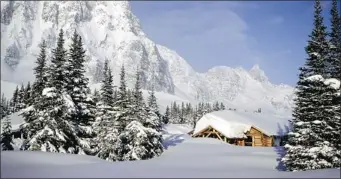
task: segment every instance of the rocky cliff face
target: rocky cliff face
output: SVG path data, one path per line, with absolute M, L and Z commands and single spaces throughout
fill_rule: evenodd
M 120 67 L 124 64 L 127 71 L 127 80 L 133 84 L 135 72 L 139 67 L 142 71 L 143 88 L 149 89 L 153 84 L 157 90 L 174 93 L 174 87 L 172 79 L 168 70 L 167 62 L 161 57 L 155 43 L 148 39 L 141 29 L 138 19 L 131 12 L 128 2 L 105 1 L 101 2 L 97 1 L 88 2 L 68 1 L 50 1 L 46 2 L 40 1 L 22 1 L 18 2 L 10 1 L 5 2 L 1 1 L 1 51 L 2 73 L 2 79 L 6 80 L 19 82 L 23 80 L 29 80 L 33 77 L 31 68 L 33 65 L 35 57 L 39 51 L 38 45 L 44 38 L 47 42 L 49 50 L 55 47 L 57 34 L 61 28 L 65 31 L 66 39 L 70 38 L 75 29 L 80 33 L 84 40 L 85 49 L 87 50 L 88 75 L 94 83 L 99 82 L 95 73 L 97 68 L 101 67 L 105 59 L 110 60 L 110 66 L 113 68 L 115 80 L 117 81 Z M 66 44 L 69 44 L 70 40 L 66 40 Z
M 156 44 L 150 40 L 142 30 L 138 20 L 131 11 L 128 2 L 118 1 L 93 1 L 89 2 L 67 1 L 1 1 L 1 80 L 18 83 L 33 80 L 33 70 L 34 62 L 39 51 L 38 45 L 45 38 L 49 50 L 55 47 L 57 34 L 61 28 L 65 31 L 66 39 L 70 38 L 75 29 L 84 38 L 84 46 L 87 51 L 87 75 L 93 84 L 100 82 L 104 60 L 108 59 L 114 74 L 116 84 L 118 83 L 120 68 L 124 63 L 126 69 L 128 85 L 133 85 L 136 71 L 138 68 L 142 71 L 143 89 L 150 89 L 153 85 L 156 90 L 173 94 L 180 93 L 197 100 L 206 101 L 212 101 L 216 100 L 223 101 L 233 107 L 249 107 L 250 109 L 265 108 L 273 110 L 290 110 L 292 103 L 293 88 L 286 85 L 275 85 L 271 84 L 263 71 L 256 64 L 249 72 L 241 68 L 215 67 L 204 73 L 198 73 L 177 53 L 165 47 Z M 66 40 L 66 45 L 69 46 L 70 40 Z

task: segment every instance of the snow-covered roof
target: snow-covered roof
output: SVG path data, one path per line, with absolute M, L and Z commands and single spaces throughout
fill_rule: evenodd
M 279 136 L 286 135 L 289 131 L 290 125 L 289 120 L 292 116 L 282 116 L 269 114 L 259 113 L 246 112 L 225 110 L 223 111 L 217 111 L 210 113 L 204 115 L 197 123 L 193 134 L 195 135 L 210 126 L 217 130 L 225 136 L 229 138 L 246 138 L 245 133 L 253 126 L 268 135 L 274 135 Z

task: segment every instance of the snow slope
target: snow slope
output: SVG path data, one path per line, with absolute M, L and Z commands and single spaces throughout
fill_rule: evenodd
M 290 128 L 289 120 L 291 119 L 291 116 L 281 116 L 263 113 L 258 113 L 239 111 L 235 111 L 225 110 L 223 111 L 217 111 L 210 113 L 205 114 L 197 123 L 193 134 L 199 133 L 201 131 L 210 126 L 214 127 L 217 130 L 229 138 L 246 138 L 244 133 L 249 130 L 251 126 L 258 128 L 268 135 L 283 135 L 289 132 Z
M 189 178 L 211 178 L 215 177 L 226 178 L 325 178 L 338 178 L 340 173 L 340 169 L 333 169 L 299 172 L 283 172 L 276 169 L 277 164 L 276 160 L 280 154 L 275 148 L 267 147 L 246 147 L 234 146 L 227 144 L 215 139 L 209 139 L 191 138 L 186 134 L 180 132 L 184 130 L 184 126 L 170 125 L 165 127 L 170 130 L 167 132 L 174 135 L 182 135 L 182 137 L 174 137 L 170 138 L 166 141 L 169 145 L 166 150 L 160 157 L 145 161 L 119 162 L 112 163 L 89 156 L 73 155 L 69 154 L 20 151 L 1 152 L 1 177 L 8 178 L 20 177 L 31 178 L 35 177 L 44 178 L 72 177 L 83 178 L 108 178 L 121 177 L 130 178 L 134 177 L 139 178 L 178 178 L 182 177 Z
M 59 29 L 63 27 L 67 40 L 76 28 L 84 40 L 84 46 L 87 51 L 87 75 L 92 83 L 97 83 L 100 76 L 104 60 L 108 59 L 113 70 L 115 83 L 117 84 L 121 65 L 125 63 L 128 86 L 132 86 L 137 68 L 142 69 L 142 85 L 144 89 L 149 89 L 153 84 L 157 91 L 171 94 L 185 100 L 193 101 L 197 99 L 204 101 L 211 101 L 218 100 L 226 103 L 229 108 L 241 108 L 249 110 L 255 110 L 260 109 L 275 112 L 290 112 L 292 104 L 293 88 L 286 85 L 272 85 L 262 70 L 256 65 L 249 71 L 241 68 L 215 67 L 204 73 L 198 73 L 179 55 L 175 52 L 151 41 L 143 31 L 138 19 L 131 12 L 128 1 L 95 1 L 91 2 L 69 1 L 1 1 L 1 84 L 6 81 L 18 84 L 33 80 L 32 70 L 36 56 L 39 52 L 38 45 L 44 38 L 47 42 L 48 49 L 54 48 Z M 71 42 L 66 40 L 67 45 Z

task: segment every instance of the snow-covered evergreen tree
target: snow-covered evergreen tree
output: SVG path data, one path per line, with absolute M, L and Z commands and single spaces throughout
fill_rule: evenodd
M 17 108 L 16 110 L 18 111 L 25 108 L 24 100 L 25 96 L 25 91 L 26 93 L 24 85 L 22 83 L 20 90 L 18 91 L 17 104 Z
M 109 61 L 107 59 L 104 64 L 103 79 L 101 89 L 101 96 L 102 100 L 105 105 L 113 106 L 115 101 L 114 100 L 113 92 L 114 94 L 113 87 L 113 79 L 112 72 L 108 65 Z
M 165 113 L 163 117 L 163 120 L 164 124 L 168 124 L 170 120 L 170 109 L 168 105 L 167 105 Z
M 71 126 L 69 119 L 73 109 L 74 104 L 71 104 L 71 98 L 57 90 L 53 87 L 49 88 L 45 88 L 40 98 L 39 103 L 35 103 L 32 108 L 30 108 L 23 113 L 24 118 L 25 122 L 22 127 L 23 131 L 27 134 L 28 138 L 24 142 L 21 150 L 36 150 L 49 152 L 72 153 L 84 153 L 81 146 L 78 145 L 80 142 L 77 136 L 76 130 L 72 124 Z
M 66 89 L 67 94 L 69 94 L 75 106 L 75 110 L 73 114 L 71 114 L 71 119 L 77 130 L 77 135 L 82 139 L 81 141 L 84 146 L 84 149 L 86 151 L 90 150 L 90 148 L 85 146 L 89 146 L 90 138 L 93 136 L 91 125 L 94 121 L 95 115 L 95 104 L 92 99 L 90 94 L 88 93 L 89 89 L 88 85 L 89 81 L 87 77 L 85 77 L 85 69 L 84 65 L 85 61 L 85 51 L 83 48 L 82 38 L 75 31 L 72 38 L 72 42 L 70 48 L 69 57 L 66 63 L 67 63 L 66 69 L 68 70 Z
M 131 121 L 126 127 L 123 133 L 121 133 L 119 137 L 121 139 L 118 141 L 125 141 L 120 145 L 123 146 L 122 151 L 123 157 L 122 155 L 122 160 L 145 160 L 153 158 L 161 155 L 163 151 L 162 139 L 161 134 L 154 129 L 145 127 L 138 121 Z
M 219 111 L 220 110 L 220 106 L 218 101 L 216 101 L 213 106 L 213 109 L 211 110 L 215 111 Z
M 328 70 L 330 77 L 338 79 L 340 79 L 341 69 L 341 20 L 338 5 L 337 0 L 333 0 L 332 3 L 332 7 L 330 12 L 331 16 L 331 28 L 329 44 L 330 43 L 329 49 L 328 68 Z
M 13 146 L 12 135 L 12 131 L 11 122 L 9 116 L 7 116 L 2 120 L 1 121 L 1 125 L 2 129 L 1 138 L 0 145 L 1 143 L 1 149 L 2 151 L 9 150 L 14 150 Z
M 58 90 L 62 90 L 62 91 L 66 90 L 66 86 L 68 82 L 68 70 L 66 69 L 67 61 L 67 51 L 64 46 L 64 41 L 65 43 L 64 37 L 64 33 L 62 29 L 61 29 L 58 36 L 57 42 L 57 46 L 56 48 L 52 50 L 52 55 L 51 64 L 48 71 L 48 78 L 49 78 L 48 82 L 48 86 L 50 87 L 54 87 Z
M 124 65 L 122 65 L 120 75 L 120 84 L 118 94 L 118 98 L 116 102 L 115 103 L 114 110 L 117 112 L 115 118 L 115 125 L 120 134 L 123 130 L 124 130 L 128 123 L 129 124 L 132 120 L 132 115 L 133 109 L 132 111 L 132 106 L 129 102 L 127 94 L 126 80 L 125 77 L 125 70 Z
M 140 71 L 137 71 L 136 74 L 136 80 L 134 90 L 132 96 L 133 112 L 133 116 L 134 120 L 141 122 L 143 124 L 145 124 L 147 119 L 147 114 L 146 107 L 147 107 L 144 101 L 142 92 L 141 87 L 140 75 Z
M 4 95 L 4 93 L 2 93 L 1 99 L 0 114 L 1 112 L 0 119 L 1 119 L 10 114 L 9 102 L 8 101 Z
M 330 126 L 328 121 L 335 116 L 331 109 L 331 99 L 329 89 L 322 81 L 323 77 L 326 76 L 326 64 L 328 45 L 326 41 L 326 28 L 323 24 L 322 9 L 320 2 L 316 0 L 314 19 L 314 28 L 310 37 L 306 50 L 308 57 L 304 66 L 300 68 L 299 80 L 297 80 L 295 106 L 293 110 L 292 131 L 289 136 L 288 142 L 285 146 L 287 151 L 283 161 L 287 169 L 291 171 L 313 169 L 328 168 L 332 167 L 336 152 L 326 134 L 331 134 L 334 126 Z
M 22 108 L 30 107 L 28 106 L 32 105 L 32 92 L 33 94 L 31 87 L 30 82 L 28 82 L 25 89 L 23 101 L 24 107 Z
M 223 103 L 222 101 L 220 104 L 220 110 L 225 110 L 226 108 L 224 104 Z
M 77 110 L 72 98 L 67 94 L 66 85 L 68 79 L 66 76 L 68 72 L 65 71 L 66 67 L 66 51 L 64 47 L 63 31 L 61 29 L 57 43 L 57 47 L 53 50 L 51 64 L 48 70 L 48 77 L 47 82 L 40 96 L 36 96 L 32 106 L 24 111 L 22 114 L 26 122 L 22 126 L 23 131 L 27 137 L 22 146 L 22 150 L 36 150 L 52 152 L 73 153 L 83 154 L 86 152 L 82 149 L 86 148 L 88 144 L 78 137 L 79 132 L 79 128 L 72 120 L 72 116 Z
M 14 90 L 12 98 L 10 102 L 10 109 L 11 113 L 17 112 L 18 110 L 18 99 L 19 89 L 17 85 L 15 90 Z
M 115 113 L 112 106 L 106 105 L 103 101 L 99 101 L 97 105 L 96 119 L 94 123 L 93 124 L 93 128 L 96 135 L 97 136 L 93 138 L 92 142 L 93 154 L 102 159 L 110 161 L 115 161 L 120 160 L 120 156 L 118 156 L 118 153 L 119 149 L 123 146 L 119 146 L 118 137 L 119 133 L 117 129 L 115 127 Z
M 36 66 L 34 68 L 35 80 L 32 86 L 32 99 L 34 100 L 39 98 L 36 97 L 39 97 L 42 93 L 43 89 L 46 87 L 48 74 L 47 71 L 48 68 L 47 67 L 46 60 L 47 62 L 46 51 L 46 43 L 44 39 L 40 45 L 40 53 L 35 63 L 36 63 Z
M 157 100 L 155 94 L 153 86 L 152 89 L 149 94 L 148 101 L 147 113 L 148 113 L 146 122 L 146 126 L 155 130 L 158 132 L 160 132 L 162 129 L 162 124 L 161 115 L 160 115 L 157 103 Z

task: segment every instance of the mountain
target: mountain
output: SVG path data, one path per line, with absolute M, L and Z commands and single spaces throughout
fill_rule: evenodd
M 93 86 L 100 81 L 104 60 L 108 59 L 113 70 L 115 81 L 117 85 L 120 66 L 124 64 L 127 71 L 128 87 L 133 84 L 137 68 L 142 71 L 143 89 L 150 89 L 153 85 L 157 91 L 174 95 L 188 101 L 209 101 L 218 100 L 227 103 L 229 107 L 253 110 L 260 108 L 270 111 L 290 111 L 292 104 L 293 88 L 286 85 L 275 85 L 271 84 L 263 71 L 256 64 L 250 71 L 240 68 L 233 68 L 221 66 L 212 68 L 205 73 L 198 73 L 179 55 L 175 52 L 150 40 L 143 31 L 139 22 L 130 9 L 128 2 L 120 1 L 29 1 L 1 1 L 1 80 L 18 84 L 33 80 L 33 70 L 34 62 L 39 51 L 38 45 L 45 38 L 49 51 L 55 47 L 59 29 L 64 28 L 67 47 L 70 43 L 70 38 L 75 29 L 84 38 L 84 46 L 87 52 L 87 74 Z

